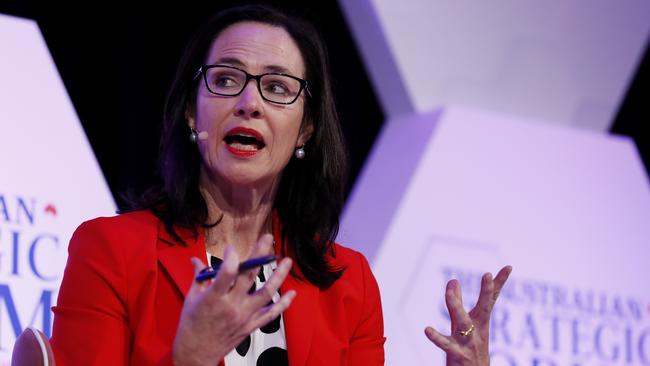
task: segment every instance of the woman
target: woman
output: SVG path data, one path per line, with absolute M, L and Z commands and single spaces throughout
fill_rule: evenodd
M 294 365 L 383 364 L 383 327 L 378 287 L 363 255 L 334 243 L 342 202 L 346 156 L 327 73 L 326 54 L 320 38 L 310 25 L 263 6 L 233 8 L 217 15 L 200 30 L 185 51 L 168 97 L 161 148 L 161 170 L 165 185 L 141 204 L 138 210 L 111 218 L 99 218 L 80 225 L 70 242 L 69 257 L 56 308 L 52 344 L 59 365 L 145 365 L 156 364 L 201 365 L 288 364 Z M 447 338 L 429 329 L 427 335 L 450 354 L 449 360 L 467 364 L 485 364 L 487 355 L 487 323 L 491 307 L 508 273 L 504 271 L 494 280 L 484 277 L 481 312 L 465 314 L 454 282 L 447 291 L 454 335 Z M 271 254 L 282 258 L 275 264 L 238 273 L 240 259 Z M 203 282 L 193 280 L 209 262 L 222 262 L 215 279 Z

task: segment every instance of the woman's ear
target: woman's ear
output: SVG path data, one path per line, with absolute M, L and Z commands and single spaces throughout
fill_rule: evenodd
M 196 128 L 195 114 L 193 109 L 188 103 L 185 108 L 185 120 L 188 126 L 189 127 L 193 129 L 197 129 Z
M 304 123 L 300 130 L 297 142 L 297 146 L 295 147 L 300 147 L 305 145 L 306 143 L 311 137 L 313 133 L 314 129 L 313 123 L 310 121 L 306 121 L 308 122 Z

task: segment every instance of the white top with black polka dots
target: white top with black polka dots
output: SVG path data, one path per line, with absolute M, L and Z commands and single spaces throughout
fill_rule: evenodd
M 257 366 L 272 365 L 277 366 L 288 365 L 288 360 L 286 348 L 286 341 L 284 325 L 282 314 L 266 325 L 256 330 L 250 335 L 245 338 L 236 348 L 226 355 L 225 360 L 225 366 Z M 276 261 L 263 266 L 255 281 L 254 287 L 251 287 L 250 292 L 254 291 L 262 287 L 266 281 L 271 275 L 277 266 Z M 213 266 L 216 263 L 220 263 L 221 260 L 208 254 L 208 259 Z M 273 302 L 277 302 L 281 295 L 276 291 L 272 299 Z

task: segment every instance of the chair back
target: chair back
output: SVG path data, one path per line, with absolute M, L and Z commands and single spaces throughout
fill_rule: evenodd
M 48 339 L 40 330 L 30 327 L 24 330 L 17 338 L 12 353 L 11 366 L 55 366 L 54 356 Z

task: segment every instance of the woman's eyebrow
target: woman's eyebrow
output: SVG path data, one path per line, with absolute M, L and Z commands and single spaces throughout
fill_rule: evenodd
M 293 74 L 288 69 L 282 66 L 276 65 L 269 65 L 264 67 L 264 71 L 267 72 L 276 73 L 289 74 Z
M 224 64 L 237 67 L 242 69 L 246 69 L 246 65 L 240 59 L 231 57 L 223 57 L 214 61 L 214 64 Z M 283 66 L 277 65 L 268 65 L 263 68 L 264 72 L 273 73 L 278 73 L 287 74 L 294 75 L 290 70 Z
M 244 68 L 245 66 L 243 62 L 236 58 L 230 57 L 223 57 L 214 61 L 214 64 L 226 64 L 231 66 L 235 66 L 240 68 Z

